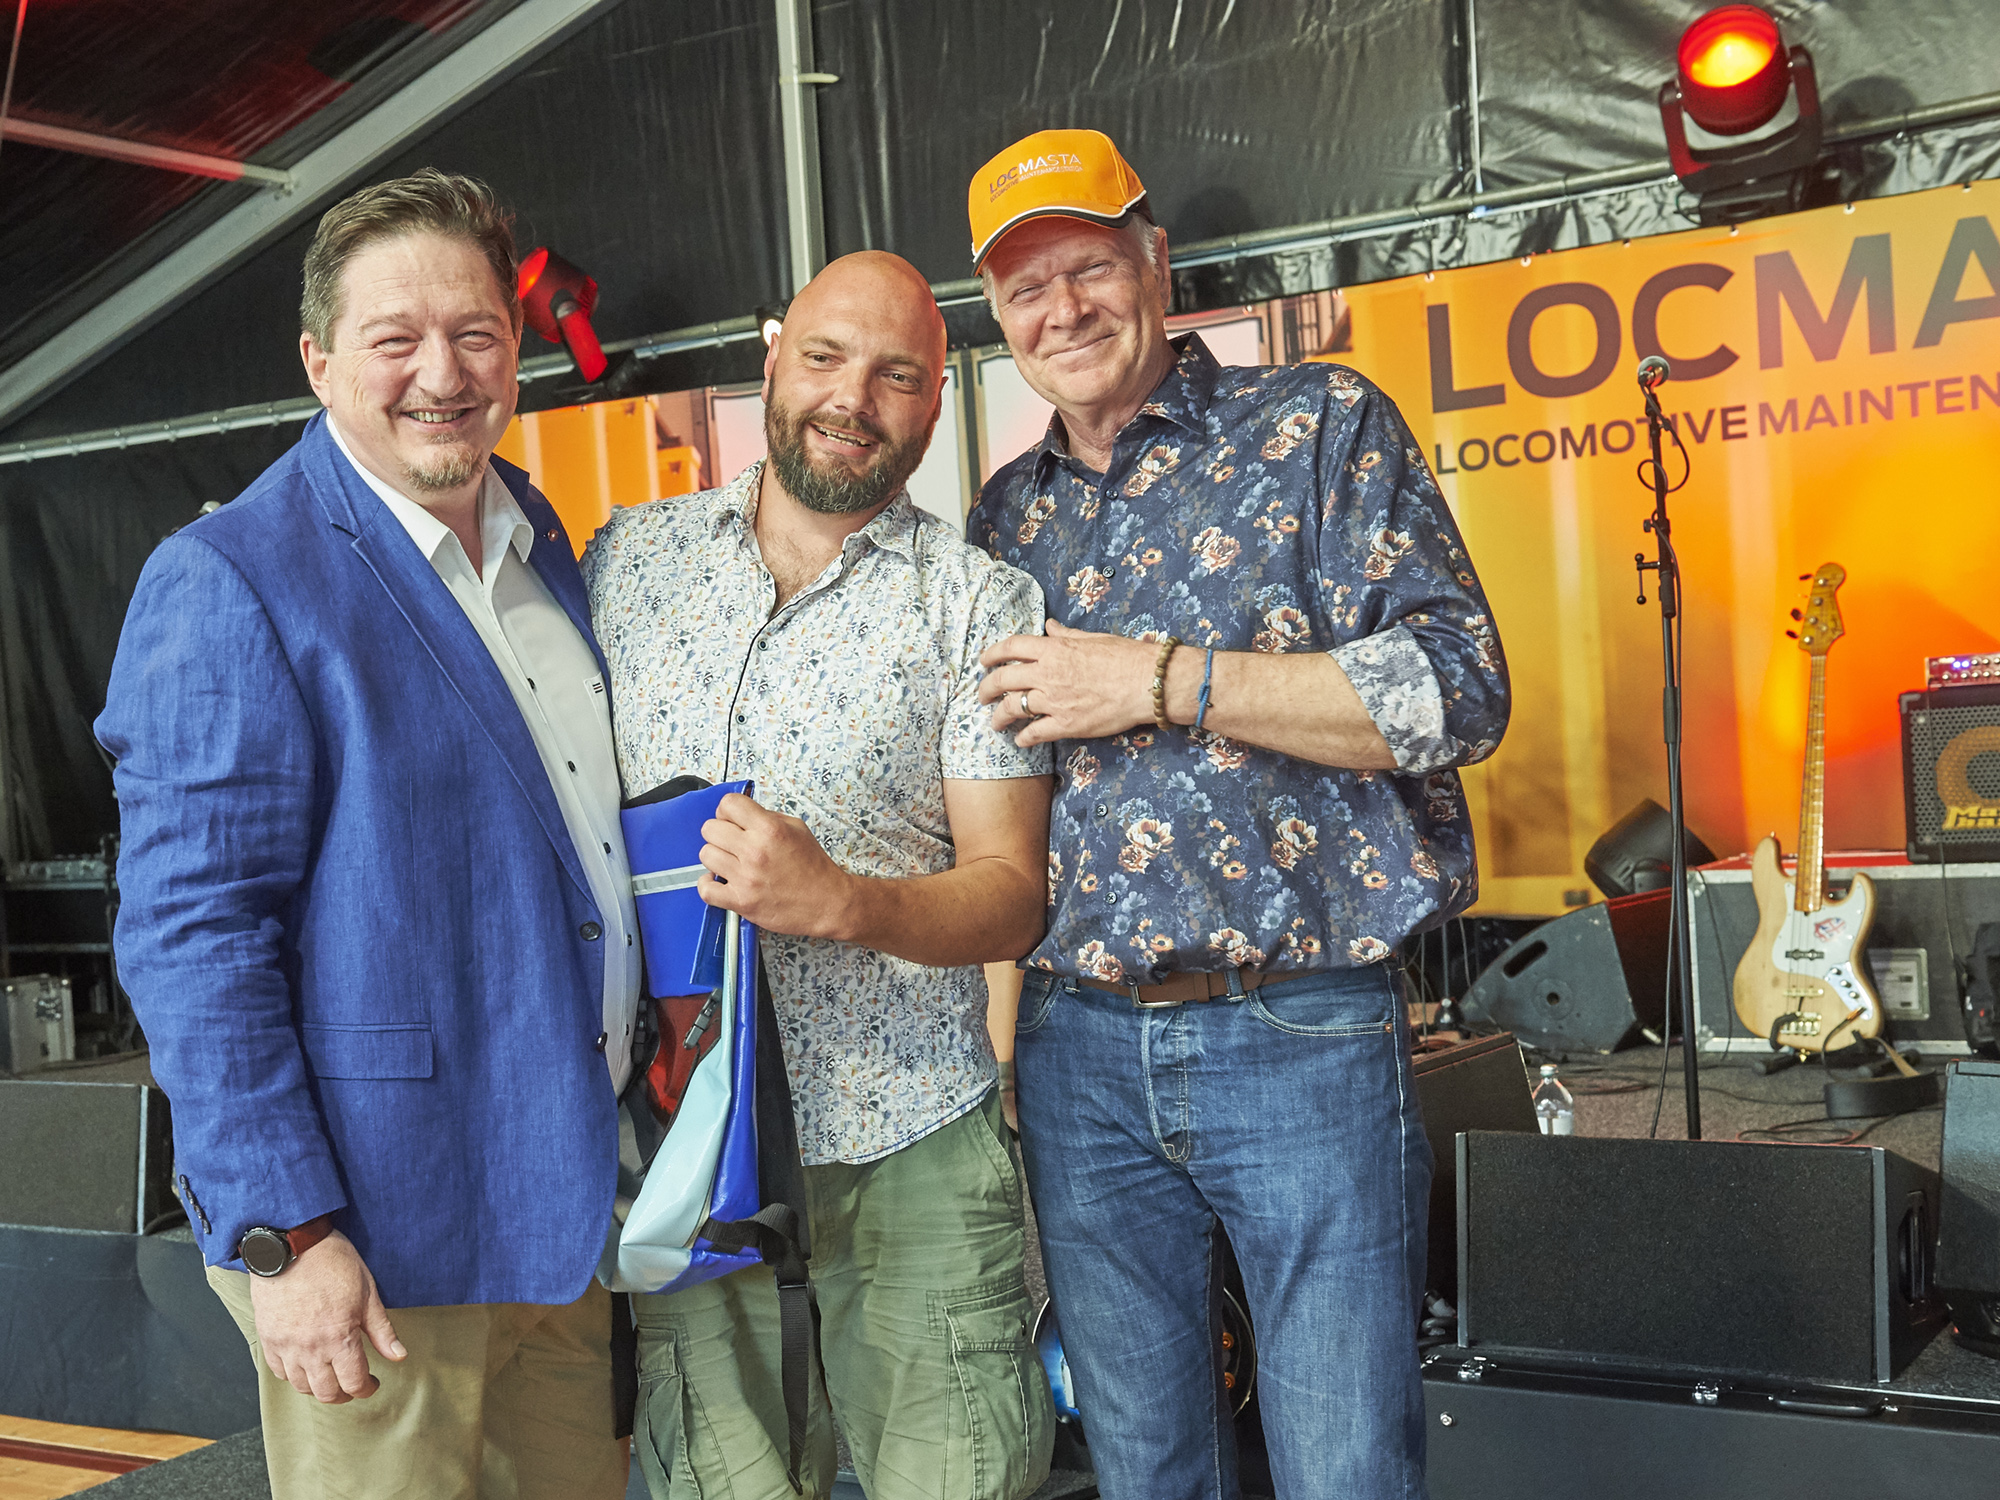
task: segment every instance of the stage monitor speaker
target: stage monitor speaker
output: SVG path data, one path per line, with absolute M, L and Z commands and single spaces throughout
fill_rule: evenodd
M 169 1111 L 164 1093 L 145 1084 L 19 1080 L 0 1083 L 0 1223 L 24 1226 L 137 1233 L 173 1207 Z
M 1456 1136 L 1467 1130 L 1539 1132 L 1525 1065 L 1514 1036 L 1504 1033 L 1419 1052 L 1413 1059 L 1416 1089 L 1434 1162 L 1429 1218 L 1426 1289 L 1454 1298 L 1458 1281 L 1456 1225 Z
M 1639 803 L 1593 843 L 1584 860 L 1585 873 L 1606 897 L 1619 897 L 1670 887 L 1673 838 L 1670 811 L 1648 797 Z M 1715 860 L 1715 854 L 1692 832 L 1683 830 L 1684 865 L 1689 868 Z
M 1913 863 L 2000 861 L 2000 685 L 1945 687 L 1899 695 L 1905 786 L 1907 856 Z
M 1948 1067 L 1940 1160 L 1941 1194 L 1936 1277 L 1962 1342 L 1985 1353 L 2000 1354 L 2000 1062 L 1968 1059 L 1954 1062 Z
M 1546 923 L 1526 934 L 1483 971 L 1462 1000 L 1462 1012 L 1469 1021 L 1494 1025 L 1512 1032 L 1526 1045 L 1552 1054 L 1607 1053 L 1641 1041 L 1645 1029 L 1660 1033 L 1665 1006 L 1664 986 L 1670 892 L 1659 890 L 1589 906 Z
M 1774 1378 L 1869 1384 L 1890 1380 L 1921 1350 L 1945 1315 L 1932 1283 L 1938 1191 L 1936 1174 L 1878 1147 L 1546 1137 L 1474 1132 L 1459 1137 L 1460 1342 L 1621 1368 L 1733 1373 Z

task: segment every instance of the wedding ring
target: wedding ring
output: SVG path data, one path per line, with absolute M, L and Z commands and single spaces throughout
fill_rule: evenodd
M 1030 718 L 1039 717 L 1030 710 L 1028 701 L 1029 691 L 1023 691 L 1020 695 L 1019 703 L 1022 716 Z

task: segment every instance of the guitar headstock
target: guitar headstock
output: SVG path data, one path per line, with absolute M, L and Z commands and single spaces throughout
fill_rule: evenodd
M 1824 656 L 1845 632 L 1836 594 L 1846 578 L 1844 567 L 1834 561 L 1822 564 L 1810 578 L 1810 594 L 1804 610 L 1793 610 L 1792 617 L 1800 622 L 1798 630 L 1787 633 L 1797 639 L 1801 649 L 1809 655 Z

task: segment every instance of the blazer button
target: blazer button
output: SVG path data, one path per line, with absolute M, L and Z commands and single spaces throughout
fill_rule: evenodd
M 595 1050 L 601 1053 L 604 1052 L 608 1041 L 608 1033 L 600 1032 L 597 1036 L 593 1045 Z
M 582 924 L 579 930 L 580 936 L 586 941 L 595 941 L 600 938 L 602 930 L 599 924 L 593 921 Z

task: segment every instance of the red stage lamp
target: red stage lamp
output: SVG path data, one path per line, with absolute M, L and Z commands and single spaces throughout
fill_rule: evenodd
M 1782 106 L 1790 85 L 1788 60 L 1776 22 L 1763 8 L 1749 4 L 1730 4 L 1704 14 L 1685 30 L 1678 46 L 1678 80 L 1682 105 L 1698 126 L 1716 136 L 1741 135 L 1770 122 Z
M 1787 47 L 1774 15 L 1756 4 L 1727 4 L 1703 14 L 1687 27 L 1678 44 L 1676 77 L 1660 87 L 1659 105 L 1671 163 L 1684 188 L 1700 197 L 1702 223 L 1724 222 L 1801 207 L 1808 171 L 1818 158 L 1823 133 L 1812 57 L 1803 46 Z M 1778 117 L 1789 95 L 1796 100 L 1797 119 L 1755 140 L 1734 145 L 1696 148 L 1688 140 L 1688 120 L 1710 137 L 1742 136 L 1759 130 Z
M 526 323 L 547 340 L 564 344 L 586 384 L 597 380 L 609 365 L 589 319 L 598 300 L 598 286 L 595 280 L 545 246 L 532 251 L 519 263 L 518 290 Z

